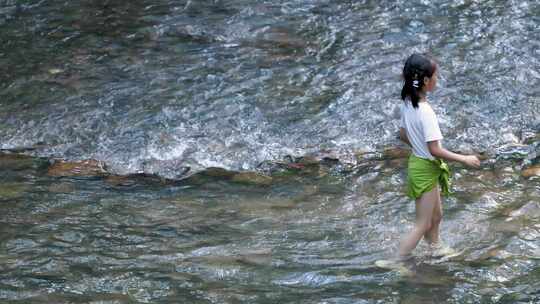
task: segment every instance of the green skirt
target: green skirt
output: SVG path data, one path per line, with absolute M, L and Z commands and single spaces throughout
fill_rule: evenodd
M 408 161 L 408 179 L 407 196 L 415 199 L 421 197 L 423 193 L 429 192 L 431 190 L 438 184 L 440 185 L 442 195 L 447 196 L 451 194 L 450 189 L 450 170 L 448 165 L 443 161 L 439 159 L 432 160 L 418 157 L 413 154 L 411 154 Z

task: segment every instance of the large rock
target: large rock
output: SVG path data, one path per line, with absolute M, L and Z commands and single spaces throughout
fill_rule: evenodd
M 128 176 L 110 175 L 105 178 L 105 182 L 110 185 L 114 187 L 125 187 L 133 185 L 137 182 L 136 181 Z
M 540 176 L 540 165 L 534 165 L 534 166 L 524 169 L 521 174 L 522 174 L 523 177 L 527 178 L 535 176 Z
M 531 201 L 524 205 L 520 208 L 511 212 L 509 214 L 511 218 L 523 217 L 528 218 L 539 218 L 540 216 L 540 202 L 532 201 Z
M 87 160 L 70 162 L 61 160 L 54 163 L 49 167 L 47 174 L 50 176 L 65 177 L 78 176 L 83 177 L 104 176 L 109 175 L 105 169 L 105 165 L 103 162 L 92 159 Z
M 272 182 L 272 177 L 271 177 L 261 174 L 254 172 L 241 172 L 236 174 L 232 177 L 232 181 L 239 183 L 250 184 L 266 186 L 270 185 Z
M 535 142 L 540 141 L 540 133 L 535 133 L 537 134 L 532 133 L 530 134 L 528 134 L 524 140 L 524 144 L 529 145 L 534 143 Z
M 226 170 L 226 169 L 215 167 L 210 167 L 201 172 L 202 175 L 218 178 L 230 178 L 234 176 L 235 174 L 234 172 Z
M 407 158 L 410 154 L 410 150 L 405 148 L 397 147 L 391 147 L 389 148 L 385 148 L 383 152 L 383 157 L 387 159 L 392 159 Z
M 39 167 L 47 162 L 41 159 L 22 154 L 0 153 L 0 170 L 21 170 L 34 168 Z

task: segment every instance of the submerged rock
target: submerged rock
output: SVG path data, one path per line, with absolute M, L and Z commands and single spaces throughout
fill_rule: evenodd
M 57 193 L 70 193 L 74 191 L 75 189 L 74 185 L 70 183 L 66 183 L 62 182 L 64 183 L 56 183 L 52 184 L 48 187 L 48 191 L 50 192 Z
M 534 165 L 534 166 L 524 169 L 521 174 L 522 174 L 523 177 L 527 178 L 535 176 L 540 176 L 540 165 Z
M 540 141 L 540 133 L 531 133 L 526 135 L 523 141 L 524 144 L 529 145 L 533 144 L 535 142 Z
M 273 179 L 271 177 L 261 174 L 254 172 L 241 172 L 236 174 L 232 177 L 232 181 L 239 183 L 251 184 L 258 185 L 267 186 L 271 184 Z
M 135 180 L 131 178 L 128 176 L 110 175 L 105 178 L 105 182 L 110 185 L 115 187 L 130 186 L 134 184 L 135 184 Z
M 39 167 L 41 162 L 42 165 L 47 162 L 41 159 L 32 157 L 27 155 L 19 154 L 10 154 L 0 153 L 0 170 L 21 170 Z
M 201 172 L 203 175 L 212 177 L 221 178 L 230 178 L 234 176 L 235 174 L 234 172 L 226 170 L 226 169 L 215 167 L 210 167 Z
M 76 161 L 73 162 L 60 160 L 54 163 L 49 167 L 47 174 L 50 176 L 62 177 L 79 176 L 84 176 L 88 177 L 95 176 L 102 176 L 109 175 L 105 169 L 105 164 L 100 161 L 92 159 L 88 159 L 90 160 Z
M 392 147 L 384 149 L 383 153 L 383 157 L 387 159 L 392 159 L 407 158 L 410 154 L 410 150 L 405 148 L 399 147 Z
M 27 185 L 20 183 L 3 183 L 5 184 L 0 184 L 0 201 L 4 200 L 8 200 L 18 198 L 23 196 L 28 187 Z
M 510 213 L 509 215 L 513 218 L 521 217 L 530 218 L 539 218 L 540 216 L 540 202 L 532 201 L 531 201 L 526 204 L 520 208 L 511 212 Z
M 319 165 L 320 161 L 320 160 L 315 157 L 311 156 L 304 156 L 297 159 L 296 162 L 298 164 L 306 166 L 314 166 Z

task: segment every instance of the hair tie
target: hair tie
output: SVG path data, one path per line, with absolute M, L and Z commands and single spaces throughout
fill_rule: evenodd
M 419 88 L 419 81 L 417 80 L 413 80 L 412 85 L 413 87 L 418 88 Z

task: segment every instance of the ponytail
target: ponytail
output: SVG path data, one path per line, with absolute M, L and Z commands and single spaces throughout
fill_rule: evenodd
M 436 70 L 437 66 L 433 59 L 428 55 L 414 53 L 406 61 L 403 70 L 404 85 L 401 92 L 401 96 L 404 101 L 408 97 L 409 97 L 414 108 L 418 108 L 418 104 L 423 94 L 424 80 L 425 77 L 431 78 Z

